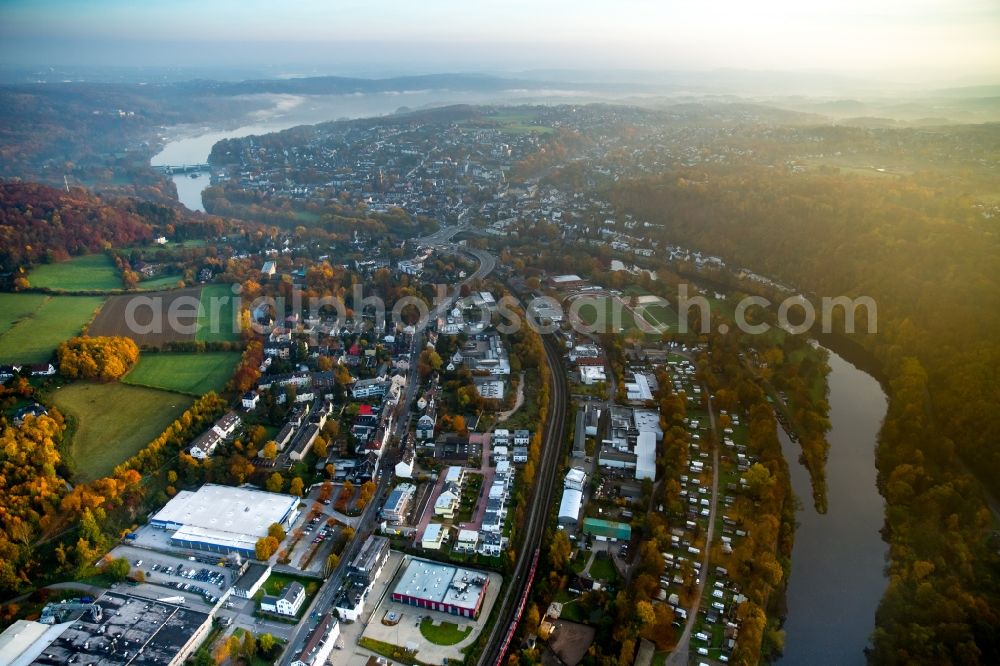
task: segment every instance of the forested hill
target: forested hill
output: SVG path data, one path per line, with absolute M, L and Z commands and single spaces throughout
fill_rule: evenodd
M 80 188 L 72 188 L 69 192 L 34 183 L 0 182 L 0 271 L 5 273 L 30 265 L 65 260 L 72 256 L 101 252 L 109 248 L 123 248 L 143 243 L 158 234 L 167 234 L 173 238 L 196 237 L 216 231 L 217 218 L 191 213 L 178 205 L 168 206 L 127 198 L 102 199 Z
M 664 225 L 664 241 L 698 247 L 821 296 L 870 295 L 878 304 L 878 334 L 854 336 L 876 356 L 889 380 L 890 405 L 877 450 L 880 488 L 887 501 L 886 527 L 891 549 L 890 585 L 879 611 L 874 651 L 877 663 L 1000 663 L 1000 560 L 994 524 L 981 489 L 965 470 L 972 470 L 995 496 L 1000 496 L 1000 424 L 994 414 L 1000 395 L 1000 227 L 957 188 L 927 174 L 895 179 L 849 176 L 829 171 L 796 173 L 761 166 L 670 174 L 616 185 L 611 195 L 619 210 Z
M 6 272 L 26 263 L 37 263 L 44 260 L 64 260 L 71 256 L 102 251 L 107 247 L 126 247 L 151 237 L 151 223 L 133 208 L 111 205 L 80 189 L 67 192 L 36 184 L 14 183 L 0 183 L 0 264 Z

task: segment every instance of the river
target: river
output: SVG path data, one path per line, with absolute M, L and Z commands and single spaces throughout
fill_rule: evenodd
M 786 641 L 782 664 L 808 664 L 864 665 L 864 649 L 874 628 L 874 613 L 888 583 L 883 573 L 887 548 L 879 533 L 884 521 L 884 502 L 876 487 L 875 447 L 888 401 L 877 380 L 830 351 L 828 379 L 831 429 L 827 435 L 830 445 L 826 471 L 828 491 L 828 513 L 821 515 L 814 510 L 809 474 L 798 461 L 800 449 L 779 426 L 779 436 L 790 470 L 793 491 L 800 501 L 787 597 Z
M 490 92 L 475 92 L 456 90 L 417 90 L 379 93 L 304 96 L 290 95 L 259 95 L 271 104 L 270 108 L 250 114 L 245 125 L 234 129 L 224 129 L 208 126 L 180 126 L 164 130 L 167 141 L 161 151 L 150 160 L 151 166 L 203 164 L 207 162 L 213 145 L 221 140 L 275 132 L 306 124 L 313 124 L 335 120 L 381 116 L 394 113 L 404 107 L 415 110 L 452 104 L 530 104 L 581 103 L 601 100 L 601 96 L 570 90 L 514 90 Z M 210 175 L 203 173 L 192 179 L 188 174 L 173 175 L 180 203 L 192 210 L 204 211 L 201 194 L 210 184 Z

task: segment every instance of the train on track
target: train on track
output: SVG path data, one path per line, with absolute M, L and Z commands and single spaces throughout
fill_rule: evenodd
M 526 583 L 514 617 L 509 626 L 503 642 L 500 647 L 495 666 L 501 666 L 504 658 L 516 633 L 517 627 L 522 617 L 533 583 L 535 577 L 540 554 L 540 548 L 536 548 L 533 556 Z

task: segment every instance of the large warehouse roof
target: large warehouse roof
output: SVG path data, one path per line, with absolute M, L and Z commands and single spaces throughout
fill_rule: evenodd
M 397 594 L 448 604 L 453 606 L 475 610 L 478 606 L 479 599 L 485 589 L 487 581 L 487 574 L 479 571 L 457 567 L 421 559 L 413 559 L 400 579 L 394 591 Z
M 638 435 L 635 448 L 636 462 L 635 478 L 640 480 L 645 479 L 655 480 L 656 470 L 656 436 L 654 432 L 650 431 L 643 431 Z
M 569 519 L 575 521 L 579 520 L 580 512 L 582 505 L 582 491 L 567 487 L 564 489 L 558 515 L 558 520 Z
M 196 491 L 181 491 L 172 499 L 153 517 L 152 522 L 170 529 L 178 528 L 175 538 L 197 541 L 206 540 L 230 542 L 234 541 L 245 542 L 248 537 L 253 537 L 250 546 L 251 550 L 257 538 L 267 535 L 268 527 L 274 523 L 283 523 L 296 508 L 300 498 L 290 495 L 266 492 L 253 489 L 206 484 Z
M 642 432 L 654 432 L 658 441 L 663 438 L 663 432 L 660 426 L 660 416 L 658 410 L 642 409 L 636 409 L 633 413 L 633 418 L 636 429 Z

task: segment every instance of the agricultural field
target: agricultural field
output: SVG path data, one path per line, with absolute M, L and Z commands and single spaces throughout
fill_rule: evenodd
M 548 134 L 555 131 L 551 126 L 535 124 L 538 114 L 534 112 L 515 109 L 502 109 L 495 113 L 485 116 L 484 120 L 496 123 L 502 131 L 518 134 Z
M 592 327 L 596 326 L 596 332 L 627 332 L 634 329 L 639 329 L 652 334 L 655 325 L 646 317 L 641 329 L 636 320 L 637 315 L 635 311 L 621 299 L 613 296 L 591 295 L 583 295 L 572 300 L 572 306 L 579 318 L 586 325 Z
M 0 336 L 12 327 L 20 320 L 31 315 L 40 308 L 42 304 L 51 297 L 44 294 L 32 293 L 2 293 L 0 297 Z
M 53 392 L 53 402 L 62 412 L 75 420 L 76 426 L 69 449 L 76 466 L 78 480 L 92 480 L 107 475 L 117 465 L 140 450 L 155 438 L 193 403 L 192 398 L 174 393 L 119 383 L 74 382 Z
M 41 363 L 50 359 L 59 343 L 80 333 L 83 326 L 89 322 L 104 301 L 104 296 L 84 296 L 1 293 L 0 298 L 0 363 Z
M 230 284 L 210 284 L 202 288 L 201 295 L 201 307 L 198 320 L 198 330 L 195 339 L 200 342 L 213 342 L 238 341 L 240 337 L 238 322 L 234 317 L 235 298 Z
M 124 288 L 122 280 L 111 258 L 104 254 L 92 254 L 73 258 L 67 261 L 41 265 L 31 271 L 27 276 L 30 284 L 34 287 L 63 291 L 106 291 Z
M 141 355 L 139 362 L 122 381 L 134 385 L 166 390 L 192 395 L 199 396 L 211 391 L 220 391 L 231 377 L 240 357 L 240 352 L 165 353 L 148 353 Z
M 178 282 L 183 279 L 181 275 L 167 275 L 153 278 L 139 282 L 138 289 L 145 291 L 155 291 L 175 288 Z
M 198 312 L 198 303 L 201 296 L 201 286 L 170 291 L 115 295 L 109 298 L 91 325 L 89 331 L 91 335 L 125 336 L 132 338 L 139 346 L 157 347 L 169 342 L 193 341 L 197 332 Z M 168 314 L 173 303 L 181 298 L 176 318 L 177 327 L 171 327 Z M 133 329 L 126 320 L 126 312 L 133 301 L 138 304 L 133 313 L 134 322 L 137 326 Z

